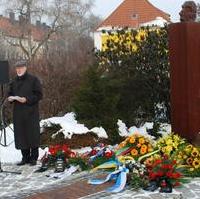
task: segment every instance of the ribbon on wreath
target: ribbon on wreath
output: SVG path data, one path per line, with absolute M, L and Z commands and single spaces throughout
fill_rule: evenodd
M 116 180 L 115 184 L 111 187 L 105 190 L 108 192 L 116 193 L 122 191 L 125 187 L 127 180 L 127 173 L 130 171 L 124 166 L 119 166 L 119 168 L 118 169 L 114 171 L 109 174 L 108 175 L 105 179 L 92 179 L 88 181 L 89 184 L 98 185 L 102 184 L 111 180 Z
M 119 166 L 119 162 L 115 160 L 111 160 L 111 161 L 106 162 L 92 169 L 91 172 L 94 172 L 100 169 L 115 169 Z

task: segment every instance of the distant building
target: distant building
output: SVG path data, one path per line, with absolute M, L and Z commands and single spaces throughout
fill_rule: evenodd
M 147 0 L 124 0 L 111 14 L 111 15 L 106 18 L 96 29 L 94 33 L 94 44 L 95 48 L 100 49 L 102 48 L 102 30 L 115 30 L 127 27 L 131 29 L 136 29 L 142 26 L 153 25 L 163 26 L 165 23 L 169 23 L 170 21 L 170 15 L 164 12 L 157 8 L 153 5 Z
M 0 16 L 0 45 L 1 43 L 0 52 L 0 58 L 8 59 L 12 57 L 13 58 L 20 58 L 18 57 L 26 58 L 24 52 L 16 45 L 18 44 L 20 39 L 25 47 L 29 46 L 28 45 L 28 35 L 25 31 L 21 30 L 23 29 L 23 24 L 25 19 L 21 16 L 18 17 L 18 21 L 15 17 L 15 14 L 11 12 L 10 14 L 9 12 L 9 17 L 5 17 L 1 15 Z M 37 46 L 42 40 L 45 34 L 46 34 L 50 27 L 45 24 L 47 23 L 40 23 L 40 21 L 36 21 L 35 25 L 31 24 L 31 43 L 35 46 Z

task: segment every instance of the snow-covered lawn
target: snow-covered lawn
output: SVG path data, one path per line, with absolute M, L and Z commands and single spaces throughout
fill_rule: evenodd
M 41 130 L 44 124 L 49 125 L 51 125 L 51 123 L 60 124 L 61 128 L 63 128 L 59 131 L 64 133 L 65 137 L 72 138 L 70 137 L 74 134 L 84 134 L 91 131 L 95 132 L 99 137 L 107 138 L 107 135 L 104 129 L 101 126 L 100 128 L 96 127 L 90 130 L 82 124 L 79 124 L 75 119 L 74 113 L 69 113 L 62 117 L 54 117 L 40 121 Z M 14 164 L 17 162 L 21 161 L 21 154 L 20 150 L 16 150 L 15 148 L 14 139 L 13 125 L 11 123 L 11 125 L 7 127 L 5 131 L 6 133 L 6 142 L 7 146 L 4 146 L 0 145 L 0 158 L 2 163 L 9 163 Z M 40 149 L 39 152 L 39 159 L 41 158 L 48 149 L 48 148 L 44 150 Z M 2 133 L 1 136 L 1 144 L 4 144 L 4 133 Z M 89 151 L 92 148 L 88 148 Z
M 83 124 L 78 123 L 76 119 L 75 118 L 75 114 L 73 113 L 68 113 L 62 117 L 54 117 L 43 120 L 40 122 L 41 130 L 42 132 L 42 126 L 45 125 L 51 125 L 51 123 L 60 124 L 61 128 L 57 133 L 61 132 L 64 134 L 66 138 L 71 138 L 73 134 L 85 134 L 92 131 L 102 138 L 107 138 L 107 134 L 103 127 L 95 127 L 91 129 L 89 129 Z M 11 124 L 10 126 L 6 128 L 6 142 L 8 146 L 4 146 L 0 145 L 0 156 L 1 162 L 6 163 L 11 163 L 13 164 L 19 161 L 21 161 L 21 155 L 20 150 L 16 150 L 15 148 L 14 141 L 13 125 Z M 134 126 L 127 128 L 125 124 L 120 120 L 118 120 L 118 130 L 120 135 L 125 137 L 132 134 L 133 133 L 137 132 L 143 135 L 149 136 L 146 130 L 152 128 L 153 124 L 148 122 L 143 125 L 142 127 L 138 128 Z M 44 150 L 40 149 L 39 152 L 39 159 L 44 155 L 45 151 L 48 151 L 48 147 Z M 170 125 L 166 125 L 163 132 L 162 133 L 170 132 Z M 88 150 L 92 150 L 89 146 L 88 148 L 80 149 L 77 151 L 82 152 Z M 2 132 L 1 137 L 1 142 L 3 145 L 4 141 L 4 136 Z

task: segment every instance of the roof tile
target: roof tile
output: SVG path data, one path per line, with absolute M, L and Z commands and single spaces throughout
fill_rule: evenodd
M 161 17 L 165 19 L 165 20 L 169 22 L 170 20 L 170 15 L 162 11 L 154 6 L 147 0 L 124 0 L 119 6 L 116 10 L 114 10 L 112 14 L 101 23 L 98 27 L 98 28 L 107 26 L 118 27 L 124 27 L 137 28 L 140 24 L 148 22 L 153 20 L 157 17 Z

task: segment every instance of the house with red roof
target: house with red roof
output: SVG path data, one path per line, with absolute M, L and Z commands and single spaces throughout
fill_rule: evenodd
M 24 47 L 28 47 L 28 35 L 27 31 L 24 27 L 23 24 L 25 19 L 21 16 L 20 15 L 18 19 L 15 18 L 15 14 L 11 12 L 10 14 L 9 12 L 9 17 L 5 17 L 1 15 L 0 16 L 0 33 L 1 53 L 0 58 L 9 59 L 10 57 L 15 58 L 26 58 L 26 56 L 23 52 L 23 50 L 19 47 L 19 43 L 20 39 L 22 43 Z M 30 24 L 32 46 L 35 47 L 43 40 L 45 36 L 48 32 L 50 28 L 50 27 L 45 24 L 47 23 L 40 23 L 40 21 L 36 21 L 36 24 Z M 2 55 L 2 50 L 4 53 L 3 57 Z
M 124 0 L 103 22 L 97 27 L 94 33 L 94 42 L 95 48 L 100 49 L 102 48 L 102 44 L 101 40 L 102 30 L 113 30 L 120 29 L 126 27 L 130 28 L 131 29 L 136 29 L 142 26 L 153 25 L 163 26 L 165 23 L 169 23 L 170 21 L 170 15 L 164 12 L 156 7 L 147 0 Z

